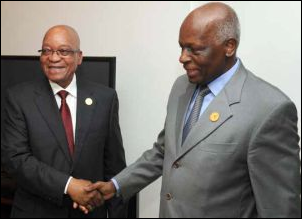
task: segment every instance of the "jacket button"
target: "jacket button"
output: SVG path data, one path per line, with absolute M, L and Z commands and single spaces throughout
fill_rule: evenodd
M 175 162 L 173 165 L 173 166 L 174 169 L 178 169 L 180 167 L 180 163 L 179 162 Z
M 169 193 L 167 193 L 166 196 L 166 200 L 168 200 L 168 201 L 172 199 L 172 195 Z

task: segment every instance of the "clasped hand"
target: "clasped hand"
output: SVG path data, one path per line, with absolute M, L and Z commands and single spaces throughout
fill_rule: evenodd
M 86 214 L 87 214 L 92 211 L 96 208 L 102 206 L 106 200 L 110 199 L 115 195 L 116 191 L 114 184 L 110 181 L 108 182 L 104 182 L 98 181 L 100 182 L 93 183 L 87 180 L 76 179 L 72 178 L 70 184 L 69 184 L 67 192 L 74 202 L 73 205 L 74 209 L 78 208 Z

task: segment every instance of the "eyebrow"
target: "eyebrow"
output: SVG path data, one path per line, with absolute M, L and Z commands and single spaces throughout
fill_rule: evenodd
M 70 46 L 64 45 L 60 45 L 60 46 L 56 48 L 58 49 L 74 49 Z M 43 48 L 47 47 L 45 48 L 49 47 L 47 48 L 54 48 L 48 45 L 42 45 L 42 49 Z
M 208 46 L 203 43 L 198 44 L 190 43 L 183 43 L 179 42 L 179 46 L 182 47 L 188 47 L 192 48 L 201 47 L 205 47 Z
M 195 45 L 192 43 L 185 43 L 179 42 L 179 45 L 182 47 L 190 47 Z
M 57 46 L 59 47 L 72 47 L 72 45 L 62 44 L 62 45 Z M 50 45 L 46 43 L 47 44 L 42 44 L 42 46 L 47 46 L 52 47 Z

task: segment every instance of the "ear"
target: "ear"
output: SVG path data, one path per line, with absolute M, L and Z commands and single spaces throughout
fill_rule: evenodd
M 226 57 L 231 57 L 235 55 L 237 48 L 237 44 L 238 44 L 236 40 L 234 39 L 228 39 L 225 43 L 225 51 Z
M 78 60 L 77 65 L 81 65 L 82 64 L 83 56 L 82 51 L 80 51 L 76 54 L 78 55 Z

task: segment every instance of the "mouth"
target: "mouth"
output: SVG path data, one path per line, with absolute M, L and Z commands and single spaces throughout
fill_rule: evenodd
M 49 69 L 60 69 L 65 68 L 65 66 L 48 66 Z
M 48 70 L 52 73 L 55 73 L 60 72 L 66 69 L 64 66 L 48 66 Z
M 199 74 L 199 70 L 195 69 L 186 69 L 187 74 L 189 78 L 194 78 L 198 76 Z

